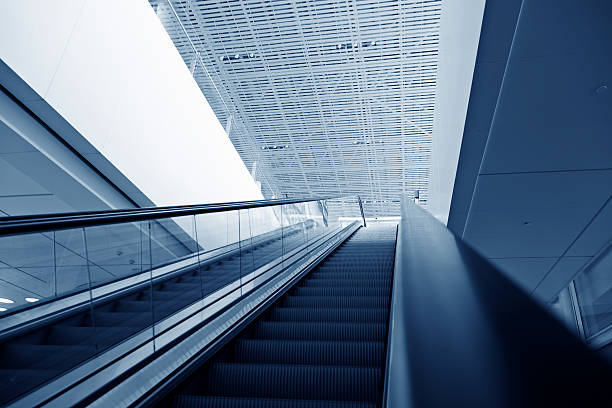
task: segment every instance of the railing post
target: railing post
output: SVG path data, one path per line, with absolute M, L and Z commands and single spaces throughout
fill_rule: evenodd
M 360 197 L 361 196 L 357 196 L 358 201 L 362 218 L 363 222 L 363 226 L 365 229 L 366 225 L 366 221 L 364 213 L 362 201 Z

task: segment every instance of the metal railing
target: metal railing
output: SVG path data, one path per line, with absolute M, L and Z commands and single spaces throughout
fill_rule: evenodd
M 49 377 L 24 380 L 7 395 L 1 395 L 0 405 L 13 401 L 17 404 L 33 405 L 58 393 L 64 383 L 98 374 L 99 368 L 115 361 L 140 361 L 149 357 L 214 316 L 260 293 L 266 293 L 270 284 L 279 285 L 302 271 L 318 257 L 338 244 L 365 221 L 358 197 L 264 200 L 243 202 L 7 217 L 0 218 L 0 268 L 3 272 L 0 287 L 0 346 L 9 346 L 25 335 L 33 335 L 42 329 L 47 333 L 70 333 L 51 340 L 44 335 L 31 346 L 65 345 L 67 350 L 78 349 L 80 353 L 65 357 L 61 374 L 49 363 Z M 29 366 L 7 367 L 16 376 L 25 375 Z M 254 308 L 260 295 L 249 301 Z
M 211 213 L 235 210 L 241 210 L 271 206 L 321 201 L 349 199 L 350 197 L 322 197 L 303 199 L 278 199 L 193 205 L 154 207 L 131 209 L 119 209 L 95 211 L 46 214 L 0 217 L 0 235 L 47 231 L 54 229 L 64 229 L 100 225 L 104 225 L 123 222 L 131 222 Z M 361 199 L 358 195 L 353 197 L 358 200 L 360 211 L 364 227 L 366 222 Z

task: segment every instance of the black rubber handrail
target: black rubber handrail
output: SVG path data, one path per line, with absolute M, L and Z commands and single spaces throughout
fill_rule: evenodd
M 192 205 L 157 207 L 80 212 L 0 217 L 0 235 L 39 232 L 60 229 L 66 229 L 127 222 L 132 222 L 167 218 L 245 209 L 309 202 L 347 198 L 352 197 L 318 197 L 314 198 L 260 200 L 250 201 Z M 356 204 L 362 200 L 357 196 L 352 196 L 357 200 Z M 362 211 L 363 222 L 365 226 L 365 218 Z

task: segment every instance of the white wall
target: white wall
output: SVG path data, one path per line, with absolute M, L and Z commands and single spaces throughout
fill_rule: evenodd
M 84 154 L 102 154 L 136 186 L 157 205 L 181 204 L 249 200 L 262 198 L 259 190 L 150 6 L 146 0 L 110 0 L 103 2 L 92 0 L 21 0 L 0 2 L 0 58 L 22 78 L 50 105 L 90 142 L 95 150 Z
M 441 221 L 446 224 L 449 212 L 468 104 L 474 67 L 478 45 L 485 0 L 444 0 L 442 7 L 437 84 L 433 137 L 432 163 L 430 188 L 429 211 Z

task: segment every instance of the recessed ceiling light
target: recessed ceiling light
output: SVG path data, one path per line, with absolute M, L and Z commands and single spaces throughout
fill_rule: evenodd
M 7 310 L 7 309 L 3 307 L 0 307 L 0 312 L 8 311 Z
M 27 302 L 33 303 L 38 301 L 41 299 L 30 297 L 26 297 L 25 300 Z
M 3 303 L 10 304 L 14 303 L 14 301 L 6 298 L 0 298 L 0 303 Z

